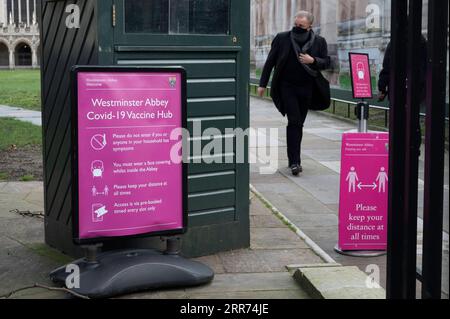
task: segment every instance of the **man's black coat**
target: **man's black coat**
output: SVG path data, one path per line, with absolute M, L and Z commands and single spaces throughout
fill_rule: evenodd
M 260 81 L 260 87 L 267 87 L 273 68 L 275 68 L 271 86 L 271 96 L 276 106 L 284 117 L 286 114 L 286 110 L 282 102 L 280 91 L 280 85 L 282 81 L 281 77 L 284 72 L 289 72 L 289 70 L 285 70 L 286 63 L 289 55 L 290 50 L 292 50 L 291 33 L 293 31 L 288 31 L 277 34 L 272 43 L 271 50 L 269 54 L 262 73 Z M 322 37 L 314 34 L 314 41 L 310 49 L 305 51 L 315 59 L 315 63 L 309 66 L 313 69 L 320 71 L 330 68 L 330 58 L 328 55 L 327 41 Z

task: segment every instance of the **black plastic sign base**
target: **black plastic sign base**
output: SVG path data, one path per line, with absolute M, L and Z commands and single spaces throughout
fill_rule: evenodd
M 101 253 L 97 256 L 96 261 L 90 262 L 85 258 L 76 261 L 72 264 L 79 267 L 79 288 L 70 288 L 72 292 L 91 298 L 106 298 L 150 290 L 199 286 L 211 282 L 214 277 L 214 272 L 207 266 L 198 262 L 191 261 L 177 255 L 167 255 L 154 250 L 124 250 Z M 66 286 L 66 279 L 70 276 L 74 277 L 74 272 L 67 272 L 68 268 L 73 271 L 73 267 L 64 266 L 53 271 L 49 276 L 55 283 Z M 69 278 L 69 282 L 73 283 L 73 278 Z

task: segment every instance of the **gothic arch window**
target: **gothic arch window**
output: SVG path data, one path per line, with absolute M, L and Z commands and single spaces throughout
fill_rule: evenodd
M 9 50 L 6 44 L 2 42 L 0 42 L 0 68 L 4 68 L 9 66 Z
M 32 66 L 32 52 L 31 47 L 26 43 L 22 42 L 18 44 L 17 43 L 15 50 L 15 65 L 20 67 L 21 66 Z

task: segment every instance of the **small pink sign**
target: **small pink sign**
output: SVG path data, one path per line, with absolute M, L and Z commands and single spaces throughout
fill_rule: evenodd
M 108 71 L 100 72 L 79 70 L 76 77 L 78 91 L 77 100 L 78 173 L 76 177 L 78 182 L 78 213 L 76 217 L 78 222 L 78 235 L 76 239 L 87 240 L 102 238 L 132 236 L 183 229 L 183 164 L 172 161 L 172 150 L 183 141 L 181 135 L 171 133 L 183 127 L 183 114 L 182 75 L 178 72 L 120 72 Z
M 372 92 L 371 77 L 371 72 L 369 62 L 369 58 L 368 54 L 356 53 L 349 53 L 349 58 L 351 74 L 353 95 L 354 99 L 371 99 L 373 96 Z
M 389 133 L 347 133 L 343 135 L 340 188 L 339 223 L 339 248 L 343 251 L 383 251 L 387 249 L 387 227 L 389 163 Z

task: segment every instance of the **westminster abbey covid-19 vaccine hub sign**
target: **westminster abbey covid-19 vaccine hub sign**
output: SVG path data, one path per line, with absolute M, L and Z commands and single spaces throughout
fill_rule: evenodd
M 185 228 L 183 197 L 183 162 L 177 159 L 181 150 L 182 139 L 181 130 L 176 130 L 183 127 L 183 110 L 182 73 L 165 70 L 136 71 L 107 72 L 90 71 L 82 68 L 76 70 L 77 96 L 77 157 L 75 162 L 78 172 L 75 185 L 78 194 L 76 208 L 75 240 L 80 243 L 94 241 L 104 238 L 134 236 L 148 234 L 175 232 L 182 233 Z
M 185 259 L 178 255 L 180 238 L 173 236 L 184 234 L 187 230 L 187 164 L 183 160 L 184 131 L 187 127 L 186 96 L 186 74 L 183 68 L 97 67 L 80 66 L 72 70 L 72 163 L 73 197 L 72 208 L 74 242 L 87 250 L 87 257 L 75 262 L 69 269 L 78 269 L 79 285 L 71 287 L 67 282 L 67 267 L 62 267 L 49 274 L 53 281 L 64 285 L 78 294 L 94 298 L 109 297 L 142 290 L 196 286 L 210 282 L 214 276 L 213 270 L 203 264 Z M 148 248 L 109 251 L 97 254 L 97 247 L 109 239 L 121 240 L 127 238 L 165 236 L 168 249 L 164 252 Z

